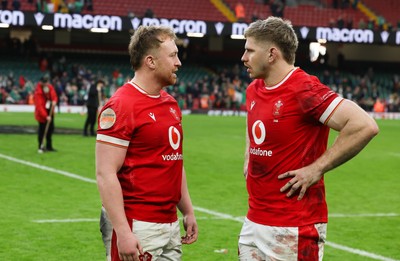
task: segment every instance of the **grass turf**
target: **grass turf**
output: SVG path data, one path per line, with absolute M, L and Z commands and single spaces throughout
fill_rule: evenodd
M 95 138 L 78 135 L 54 135 L 54 145 L 59 151 L 55 153 L 38 154 L 36 134 L 0 134 L 0 198 L 2 205 L 0 248 L 0 260 L 104 260 L 104 253 L 98 225 L 98 219 L 101 205 L 95 181 L 94 164 L 94 154 Z M 400 148 L 398 140 L 400 129 L 400 121 L 378 120 L 381 132 L 362 152 L 349 162 L 325 175 L 330 219 L 328 225 L 328 243 L 325 248 L 325 260 L 333 261 L 352 260 L 400 260 L 400 197 L 397 179 L 400 166 Z M 201 115 L 191 115 L 183 117 L 185 167 L 188 177 L 188 183 L 193 203 L 197 208 L 196 213 L 200 230 L 198 242 L 189 246 L 184 246 L 184 261 L 237 260 L 237 237 L 241 227 L 241 222 L 206 213 L 202 209 L 210 210 L 235 217 L 244 217 L 247 209 L 247 195 L 242 174 L 244 145 L 245 117 L 209 117 Z M 8 113 L 0 113 L 0 125 L 37 126 L 31 113 Z M 56 128 L 82 129 L 85 117 L 78 114 L 56 114 Z M 64 176 L 70 174 L 88 178 L 84 180 Z M 81 222 L 47 222 L 64 220 L 75 221 Z M 342 251 L 336 244 L 349 248 Z M 336 133 L 332 131 L 330 141 L 334 139 Z M 227 253 L 215 253 L 222 249 Z M 47 170 L 41 166 L 52 168 Z

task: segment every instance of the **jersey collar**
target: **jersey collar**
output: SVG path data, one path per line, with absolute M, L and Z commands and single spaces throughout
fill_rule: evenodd
M 132 81 L 127 82 L 140 92 L 145 95 L 151 98 L 158 98 L 162 95 L 158 94 L 160 95 L 151 95 L 149 94 L 135 83 Z

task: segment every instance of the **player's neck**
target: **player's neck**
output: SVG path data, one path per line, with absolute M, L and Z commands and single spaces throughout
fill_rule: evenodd
M 265 85 L 268 87 L 274 86 L 275 85 L 279 83 L 295 68 L 294 65 L 285 64 L 284 66 L 279 66 L 275 67 L 271 70 L 269 74 L 264 80 Z
M 159 88 L 157 84 L 150 80 L 142 79 L 141 77 L 137 77 L 135 74 L 135 77 L 130 81 L 145 92 L 149 95 L 160 95 L 160 90 L 163 88 Z

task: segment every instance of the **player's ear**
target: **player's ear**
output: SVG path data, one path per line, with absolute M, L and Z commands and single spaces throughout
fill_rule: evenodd
M 149 67 L 151 69 L 155 69 L 155 60 L 153 56 L 151 55 L 147 55 L 144 59 L 144 61 L 145 65 Z
M 268 61 L 271 62 L 275 60 L 277 56 L 278 50 L 276 47 L 270 47 L 268 50 Z

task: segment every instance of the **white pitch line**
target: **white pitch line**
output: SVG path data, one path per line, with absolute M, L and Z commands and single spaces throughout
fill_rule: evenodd
M 400 261 L 398 260 L 386 257 L 372 253 L 362 250 L 348 247 L 334 243 L 330 242 L 326 242 L 326 245 L 337 249 L 355 254 L 373 259 L 377 260 L 386 261 Z
M 71 173 L 64 171 L 59 170 L 31 162 L 11 157 L 0 153 L 0 158 L 2 158 L 15 162 L 25 165 L 44 170 L 65 176 L 87 182 L 92 183 L 96 183 L 96 180 L 83 177 L 76 174 Z M 377 260 L 386 261 L 400 261 L 400 260 L 396 260 L 372 253 L 357 249 L 348 247 L 334 243 L 330 242 L 326 242 L 326 245 L 343 251 L 348 252 L 362 256 Z M 242 222 L 244 218 L 236 217 L 232 216 L 228 214 L 218 212 L 200 207 L 194 206 L 195 210 L 222 218 L 233 221 Z M 81 219 L 84 220 L 93 220 L 91 219 Z
M 193 206 L 194 210 L 205 213 L 215 216 L 225 219 L 230 220 L 241 222 L 245 221 L 244 220 L 244 217 L 235 217 L 231 215 L 227 214 L 221 213 L 211 210 L 196 206 Z
M 38 164 L 31 162 L 23 160 L 18 159 L 13 157 L 8 156 L 0 153 L 0 158 L 2 158 L 19 163 L 25 165 L 43 170 L 50 172 L 56 173 L 61 175 L 80 180 L 91 183 L 96 183 L 96 180 L 80 176 L 79 175 L 64 171 L 59 170 L 49 167 Z
M 329 214 L 329 217 L 337 218 L 341 218 L 360 217 L 396 217 L 400 215 L 396 213 L 369 213 L 351 214 L 346 214 L 332 213 L 334 214 Z
M 196 217 L 197 220 L 230 220 L 234 221 L 243 222 L 244 220 L 244 216 L 240 217 L 236 217 L 231 215 L 217 212 L 200 207 L 194 206 L 194 209 L 197 211 L 212 215 L 212 217 L 206 217 L 202 216 L 200 217 Z M 37 223 L 67 223 L 90 222 L 97 222 L 100 220 L 97 218 L 78 218 L 76 219 L 60 219 L 38 220 L 32 220 L 32 222 Z M 396 217 L 400 214 L 392 213 L 378 213 L 376 214 L 331 214 L 330 217 L 348 218 L 351 217 Z
M 40 220 L 34 220 L 31 222 L 38 223 L 72 223 L 89 222 L 99 222 L 100 219 L 99 218 L 95 219 L 91 218 L 79 218 L 77 219 L 58 219 Z
M 99 222 L 99 218 L 78 218 L 76 219 L 52 219 L 36 220 L 32 220 L 33 223 L 71 223 L 90 222 Z M 196 220 L 216 220 L 220 219 L 222 220 L 226 220 L 226 218 L 222 217 L 212 216 L 214 217 L 208 217 L 202 216 L 200 217 L 196 216 Z M 181 217 L 178 219 L 182 219 Z M 243 219 L 244 221 L 244 216 Z

